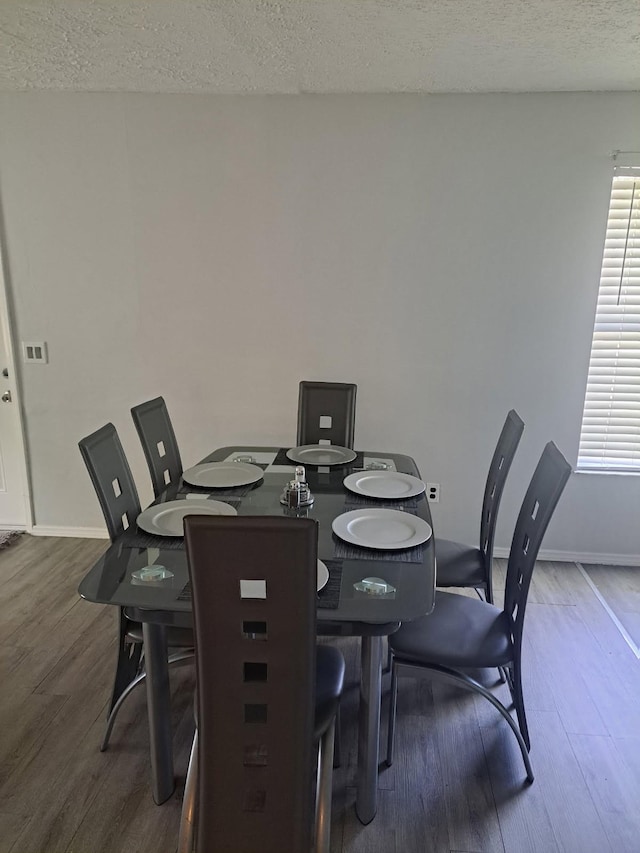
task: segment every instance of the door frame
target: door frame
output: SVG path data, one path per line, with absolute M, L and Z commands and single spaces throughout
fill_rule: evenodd
M 28 533 L 33 531 L 33 514 L 31 498 L 31 486 L 29 474 L 25 425 L 25 420 L 23 416 L 22 399 L 21 377 L 16 368 L 18 362 L 15 338 L 11 297 L 8 286 L 8 273 L 6 266 L 4 223 L 0 219 L 0 319 L 7 352 L 7 366 L 13 379 L 12 385 L 15 392 L 13 398 L 18 425 L 17 446 L 21 493 L 24 509 L 25 524 L 24 528 Z M 22 525 L 14 525 L 15 529 L 22 529 Z

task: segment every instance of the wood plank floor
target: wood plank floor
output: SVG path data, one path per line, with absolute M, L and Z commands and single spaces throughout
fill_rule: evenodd
M 504 723 L 484 700 L 440 683 L 403 679 L 400 683 L 396 756 L 392 768 L 381 768 L 378 817 L 367 827 L 361 826 L 354 815 L 358 660 L 358 641 L 340 640 L 348 665 L 348 684 L 343 706 L 343 766 L 334 773 L 333 853 L 530 853 L 640 853 L 640 664 L 578 569 L 571 564 L 539 563 L 535 572 L 525 630 L 525 697 L 530 723 L 535 784 L 527 787 L 518 746 Z M 153 805 L 149 785 L 148 744 L 144 690 L 131 697 L 121 713 L 107 754 L 98 750 L 112 675 L 116 612 L 113 608 L 88 604 L 77 597 L 78 581 L 105 547 L 104 541 L 24 537 L 0 554 L 0 853 L 113 853 L 124 850 L 160 853 L 175 851 L 183 782 L 193 728 L 191 702 L 194 676 L 190 667 L 172 671 L 174 743 L 178 784 L 175 796 L 161 808 Z M 615 573 L 601 568 L 599 582 L 616 601 L 628 602 L 640 594 L 640 570 L 621 570 L 618 590 Z
M 583 568 L 616 616 L 629 634 L 636 646 L 640 648 L 640 571 L 639 567 L 611 566 L 603 566 L 588 564 L 583 564 Z

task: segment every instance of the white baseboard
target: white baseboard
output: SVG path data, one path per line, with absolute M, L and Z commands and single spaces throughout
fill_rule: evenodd
M 78 538 L 109 539 L 106 528 L 69 527 L 55 526 L 35 525 L 28 531 L 35 536 L 68 537 Z
M 590 564 L 630 566 L 640 566 L 640 555 L 618 554 L 591 553 L 585 552 L 571 552 L 547 550 L 540 549 L 538 556 L 538 560 L 543 560 L 557 562 L 574 562 Z M 496 547 L 494 550 L 494 556 L 498 558 L 507 558 L 509 555 L 509 549 Z

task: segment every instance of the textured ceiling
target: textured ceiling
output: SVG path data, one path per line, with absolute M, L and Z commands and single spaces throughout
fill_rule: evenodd
M 248 93 L 445 92 L 640 90 L 640 0 L 280 0 L 101 0 L 0 0 L 0 91 L 37 89 L 102 91 Z

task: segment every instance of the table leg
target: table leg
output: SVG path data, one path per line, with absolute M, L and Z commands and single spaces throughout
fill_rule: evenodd
M 358 755 L 356 813 L 362 824 L 368 824 L 375 817 L 377 806 L 381 689 L 382 671 L 382 636 L 362 636 L 361 641 L 361 674 L 358 731 Z
M 173 767 L 172 740 L 170 705 L 170 691 L 166 626 L 158 624 L 142 622 L 145 658 L 147 706 L 149 726 L 153 800 L 159 805 L 166 801 L 173 793 L 175 786 Z

